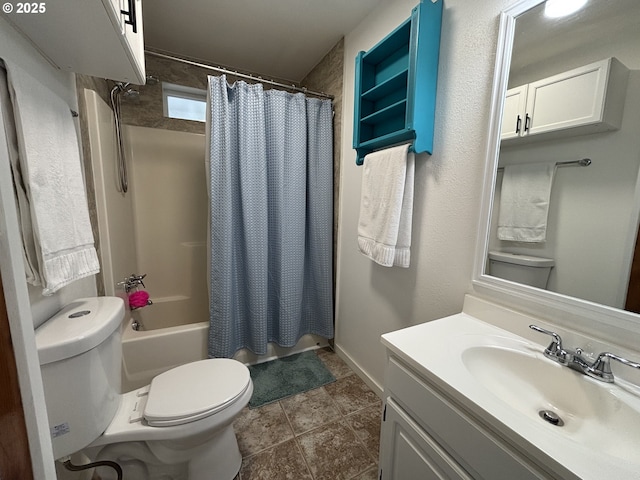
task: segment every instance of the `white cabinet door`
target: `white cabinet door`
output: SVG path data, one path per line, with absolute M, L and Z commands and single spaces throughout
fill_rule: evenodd
M 390 398 L 387 398 L 385 419 L 382 424 L 381 437 L 382 448 L 380 462 L 381 480 L 407 480 L 411 479 L 430 480 L 473 480 L 470 476 L 432 439 Z
M 525 85 L 508 90 L 505 99 L 501 129 L 501 139 L 506 139 L 515 138 L 520 136 L 524 126 L 526 111 L 527 95 L 528 85 Z
M 526 127 L 528 136 L 551 131 L 561 130 L 587 124 L 595 123 L 601 120 L 604 107 L 605 91 L 608 69 L 608 61 L 602 61 L 529 84 L 527 105 L 526 110 L 531 119 Z

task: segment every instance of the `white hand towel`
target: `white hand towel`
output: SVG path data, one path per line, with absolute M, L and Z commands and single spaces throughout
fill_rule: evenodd
M 409 145 L 401 145 L 366 155 L 364 161 L 359 221 L 358 226 L 358 245 L 361 252 L 380 265 L 391 266 L 410 267 L 410 254 L 415 162 L 415 155 L 408 152 Z
M 34 244 L 44 295 L 50 295 L 74 281 L 99 272 L 99 265 L 89 218 L 87 199 L 84 187 L 76 129 L 67 103 L 55 94 L 46 86 L 13 64 L 6 63 L 8 78 L 17 132 L 20 169 L 30 208 Z
M 503 240 L 526 242 L 544 242 L 546 238 L 547 224 L 551 190 L 556 169 L 556 162 L 552 163 L 536 163 L 505 166 L 502 183 L 498 224 L 498 239 Z

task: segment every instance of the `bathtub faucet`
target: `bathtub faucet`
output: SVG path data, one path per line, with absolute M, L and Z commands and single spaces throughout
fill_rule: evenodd
M 140 286 L 145 287 L 143 280 L 146 276 L 146 274 L 139 275 L 132 273 L 129 277 L 125 278 L 123 282 L 118 282 L 117 286 L 122 286 L 127 294 Z

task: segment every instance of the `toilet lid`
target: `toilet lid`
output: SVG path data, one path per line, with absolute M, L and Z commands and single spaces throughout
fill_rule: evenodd
M 250 376 L 248 368 L 240 362 L 230 359 L 209 359 L 190 363 L 174 368 L 155 377 L 151 383 L 147 401 L 144 411 L 144 416 L 150 426 L 172 426 L 191 422 L 211 415 L 225 408 L 246 391 L 250 383 Z

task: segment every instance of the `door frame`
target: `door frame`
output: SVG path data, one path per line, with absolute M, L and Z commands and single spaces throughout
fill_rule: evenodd
M 12 340 L 5 300 L 2 281 L 2 276 L 0 273 L 0 383 L 3 387 L 0 391 L 0 418 L 4 418 L 3 424 L 3 433 L 0 437 L 0 478 L 18 478 L 28 480 L 33 480 L 33 473 L 24 413 Z

